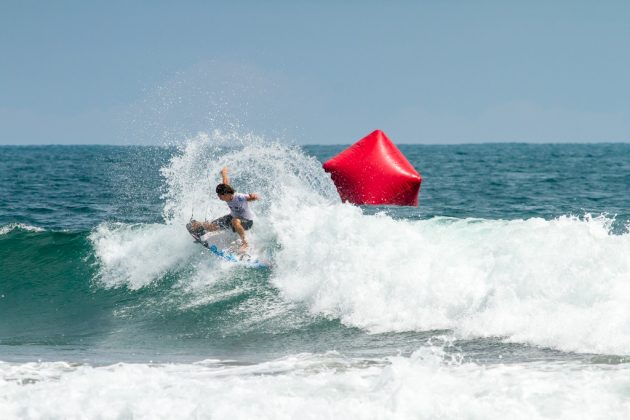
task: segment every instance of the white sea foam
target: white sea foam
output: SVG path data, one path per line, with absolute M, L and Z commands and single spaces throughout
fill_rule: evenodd
M 504 419 L 626 419 L 630 409 L 628 395 L 630 372 L 628 365 L 581 365 L 576 363 L 526 364 L 483 366 L 449 360 L 439 349 L 424 347 L 409 357 L 395 357 L 371 361 L 347 359 L 336 354 L 312 355 L 297 355 L 257 365 L 237 366 L 210 361 L 193 364 L 148 365 L 144 364 L 119 364 L 101 367 L 55 363 L 0 364 L 0 417 L 4 419 L 77 418 L 160 418 L 303 419 L 337 418 L 342 419 Z
M 539 219 L 505 221 L 497 220 L 464 220 L 440 218 L 420 221 L 396 221 L 386 216 L 364 216 L 358 208 L 340 205 L 301 209 L 296 213 L 301 225 L 296 226 L 283 222 L 277 232 L 281 248 L 276 257 L 275 283 L 287 298 L 306 302 L 313 312 L 328 314 L 347 324 L 374 332 L 416 330 L 451 329 L 461 336 L 505 336 L 510 340 L 574 351 L 621 354 L 630 354 L 630 311 L 627 304 L 630 297 L 630 234 L 614 235 L 609 233 L 610 220 L 603 217 L 580 219 L 566 216 L 550 221 Z
M 100 264 L 100 281 L 107 286 L 114 287 L 125 285 L 131 289 L 137 289 L 147 285 L 164 275 L 167 271 L 175 269 L 192 257 L 199 248 L 192 246 L 190 235 L 178 226 L 161 224 L 144 225 L 102 224 L 89 235 Z

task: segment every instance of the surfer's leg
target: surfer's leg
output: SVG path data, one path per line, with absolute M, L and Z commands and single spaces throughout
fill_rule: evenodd
M 216 223 L 212 222 L 203 222 L 192 220 L 190 223 L 190 229 L 193 233 L 194 232 L 200 236 L 201 235 L 205 232 L 214 231 L 218 229 L 219 229 L 219 227 Z
M 220 227 L 215 223 L 213 222 L 203 222 L 202 224 L 204 229 L 208 232 L 219 230 Z
M 240 236 L 241 240 L 241 247 L 240 245 L 239 250 L 240 252 L 244 252 L 248 249 L 248 245 L 245 234 L 245 230 L 241 224 L 241 220 L 237 218 L 233 218 L 232 221 L 232 226 L 237 234 Z
M 210 222 L 203 222 L 203 226 L 206 230 L 208 232 L 226 229 L 229 229 L 232 219 L 232 215 L 226 215 Z

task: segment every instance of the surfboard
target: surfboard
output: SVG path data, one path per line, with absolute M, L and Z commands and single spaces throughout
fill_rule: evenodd
M 238 253 L 228 248 L 224 248 L 208 239 L 205 231 L 192 229 L 192 223 L 188 223 L 186 226 L 187 230 L 195 240 L 195 242 L 200 244 L 209 250 L 212 254 L 225 261 L 238 265 L 251 268 L 271 268 L 271 263 L 259 257 L 245 253 Z

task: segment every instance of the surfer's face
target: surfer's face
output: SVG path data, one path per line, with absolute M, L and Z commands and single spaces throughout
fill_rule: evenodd
M 218 194 L 219 199 L 223 201 L 231 201 L 233 198 L 233 194 Z

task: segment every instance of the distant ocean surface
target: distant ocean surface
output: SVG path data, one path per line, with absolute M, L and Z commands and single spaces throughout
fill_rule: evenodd
M 406 145 L 398 146 L 423 177 L 419 207 L 358 207 L 341 203 L 331 181 L 320 165 L 347 146 L 290 146 L 253 137 L 216 133 L 195 137 L 175 147 L 53 146 L 0 146 L 0 419 L 18 418 L 413 419 L 630 419 L 630 144 L 560 144 Z M 191 217 L 208 220 L 227 214 L 227 206 L 213 194 L 222 166 L 230 166 L 232 182 L 238 191 L 260 193 L 262 200 L 252 204 L 257 217 L 250 236 L 253 246 L 274 260 L 272 269 L 249 269 L 221 261 L 193 242 L 184 226 Z

